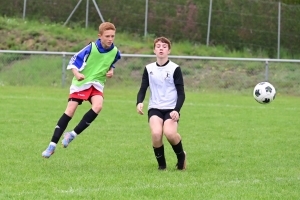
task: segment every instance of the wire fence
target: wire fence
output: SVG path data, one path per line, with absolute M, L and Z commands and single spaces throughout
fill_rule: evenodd
M 215 90 L 246 91 L 252 91 L 253 87 L 259 82 L 264 81 L 269 81 L 276 87 L 278 92 L 284 94 L 300 95 L 300 84 L 299 79 L 300 73 L 299 60 L 277 59 L 253 58 L 237 58 L 215 57 L 191 56 L 172 56 L 171 54 L 170 59 L 180 65 L 184 76 L 185 84 L 186 88 L 190 90 L 203 91 Z M 4 86 L 7 85 L 20 86 L 24 85 L 56 87 L 62 87 L 69 86 L 73 77 L 72 73 L 66 71 L 67 64 L 75 52 L 58 52 L 36 51 L 22 51 L 0 50 L 0 85 Z M 120 85 L 129 86 L 136 86 L 140 82 L 145 65 L 155 60 L 155 55 L 127 54 L 122 54 L 122 58 L 116 65 L 114 78 L 109 80 L 109 84 L 114 84 L 119 87 Z M 36 80 L 42 78 L 43 82 L 36 83 Z

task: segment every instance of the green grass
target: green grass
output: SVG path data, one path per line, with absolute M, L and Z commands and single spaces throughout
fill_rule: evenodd
M 137 87 L 124 88 L 106 87 L 103 110 L 95 121 L 64 150 L 59 144 L 54 155 L 49 159 L 42 158 L 41 153 L 47 147 L 58 119 L 64 111 L 69 88 L 23 87 L 1 86 L 0 91 L 0 128 L 1 143 L 0 166 L 0 199 L 131 199 L 237 199 L 300 199 L 300 175 L 299 162 L 300 158 L 299 141 L 299 97 L 278 95 L 274 102 L 268 105 L 262 105 L 255 102 L 250 92 L 246 94 L 224 92 L 220 93 L 196 92 L 187 92 L 185 103 L 181 112 L 181 118 L 178 131 L 182 135 L 184 148 L 187 153 L 187 170 L 183 172 L 175 170 L 176 159 L 170 145 L 165 141 L 168 170 L 162 172 L 157 170 L 157 166 L 151 145 L 151 139 L 147 122 L 147 117 L 136 114 L 135 103 Z M 66 130 L 71 130 L 90 107 L 86 101 L 77 111 Z

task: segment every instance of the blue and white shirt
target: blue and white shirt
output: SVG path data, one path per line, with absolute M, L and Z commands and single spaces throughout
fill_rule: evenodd
M 86 66 L 88 58 L 91 53 L 92 47 L 92 43 L 90 43 L 71 58 L 67 67 L 67 69 L 71 69 L 76 68 L 79 72 L 83 70 Z M 70 94 L 81 91 L 85 90 L 93 86 L 98 90 L 102 92 L 103 92 L 104 87 L 105 86 L 98 82 L 87 82 L 79 87 L 75 85 L 72 84 L 70 87 Z M 100 39 L 98 39 L 95 43 L 95 45 L 100 53 L 106 53 L 111 51 L 115 47 L 113 43 L 109 49 L 105 49 L 102 47 Z M 112 63 L 111 68 L 115 68 L 114 64 L 121 58 L 120 52 L 118 51 L 114 60 Z
M 89 44 L 77 53 L 71 58 L 67 67 L 67 69 L 77 68 L 79 70 L 77 71 L 82 71 L 84 68 L 86 64 L 86 61 L 91 51 L 92 45 L 91 43 Z M 108 52 L 114 48 L 114 44 L 113 43 L 109 49 L 105 49 L 102 47 L 100 39 L 98 39 L 95 43 L 100 53 L 103 53 Z M 119 51 L 111 67 L 115 68 L 114 64 L 121 58 L 120 52 Z

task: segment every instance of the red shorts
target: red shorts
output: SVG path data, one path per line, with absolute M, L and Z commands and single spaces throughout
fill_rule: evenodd
M 75 92 L 69 95 L 69 99 L 71 98 L 83 100 L 90 100 L 91 97 L 97 95 L 101 95 L 103 98 L 103 93 L 99 91 L 95 88 L 92 85 L 90 88 L 79 92 Z

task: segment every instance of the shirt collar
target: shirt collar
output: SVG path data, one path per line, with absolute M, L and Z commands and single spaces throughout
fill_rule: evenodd
M 169 59 L 165 64 L 161 65 L 159 65 L 156 61 L 156 65 L 160 67 L 165 66 L 169 63 Z
M 108 52 L 114 48 L 114 44 L 112 44 L 110 48 L 106 49 L 103 48 L 101 42 L 101 41 L 99 38 L 95 43 L 99 51 L 102 53 Z

